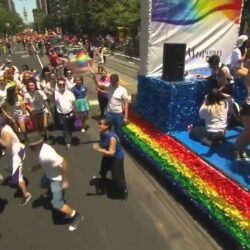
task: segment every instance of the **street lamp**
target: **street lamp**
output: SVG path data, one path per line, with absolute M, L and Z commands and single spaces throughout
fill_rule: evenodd
M 8 22 L 5 24 L 6 28 L 6 33 L 7 35 L 10 25 L 10 23 Z

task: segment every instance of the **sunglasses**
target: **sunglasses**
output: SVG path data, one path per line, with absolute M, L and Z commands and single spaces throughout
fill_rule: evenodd
M 64 84 L 58 84 L 59 87 L 64 87 L 66 85 Z

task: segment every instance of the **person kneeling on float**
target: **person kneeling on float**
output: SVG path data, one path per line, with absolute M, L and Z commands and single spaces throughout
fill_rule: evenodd
M 190 136 L 195 139 L 197 139 L 207 146 L 211 146 L 215 144 L 219 144 L 223 143 L 224 138 L 226 131 L 228 123 L 228 114 L 231 112 L 233 103 L 231 96 L 223 93 L 218 89 L 212 89 L 206 98 L 199 111 L 200 118 L 205 120 L 205 127 L 201 126 L 193 127 L 190 132 Z

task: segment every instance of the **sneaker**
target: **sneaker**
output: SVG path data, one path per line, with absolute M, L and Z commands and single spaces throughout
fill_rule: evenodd
M 86 132 L 84 128 L 82 128 L 81 131 L 83 133 L 85 133 Z
M 78 227 L 79 225 L 83 220 L 84 219 L 82 215 L 80 215 L 77 211 L 75 215 L 72 219 L 72 222 L 69 227 L 68 230 L 71 231 L 75 231 Z
M 66 144 L 66 145 L 65 149 L 68 150 L 72 147 L 71 146 L 70 144 Z
M 26 195 L 19 204 L 19 206 L 24 206 L 28 203 L 31 198 L 32 197 L 30 193 L 27 193 Z
M 250 161 L 250 160 L 246 152 L 245 151 L 241 151 L 239 152 L 241 160 L 248 161 Z

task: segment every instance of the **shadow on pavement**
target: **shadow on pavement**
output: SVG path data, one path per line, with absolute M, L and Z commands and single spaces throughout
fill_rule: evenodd
M 39 197 L 33 201 L 32 205 L 33 206 L 31 207 L 36 209 L 41 207 L 45 209 L 46 210 L 51 210 L 51 214 L 52 220 L 55 225 L 63 225 L 68 224 L 72 221 L 70 219 L 65 217 L 65 215 L 58 210 L 54 209 L 51 204 L 51 200 L 52 196 L 49 190 L 44 194 L 40 195 L 40 197 Z
M 99 138 L 98 140 L 94 140 L 90 141 L 81 142 L 81 144 L 88 144 L 99 143 L 100 142 Z
M 19 189 L 18 185 L 13 182 L 11 176 L 7 176 L 9 177 L 6 177 L 3 181 L 1 185 L 5 186 L 9 186 L 11 188 L 16 189 L 15 193 L 14 193 L 13 197 L 17 198 L 22 197 L 22 193 L 20 187 Z M 27 188 L 29 184 L 29 180 L 28 179 L 24 177 L 24 180 L 25 182 Z
M 59 136 L 55 137 L 51 135 L 49 135 L 49 137 L 47 141 L 48 144 L 50 145 L 54 145 L 56 144 L 61 145 L 65 145 L 64 137 L 63 136 Z M 71 143 L 73 145 L 71 146 L 76 146 L 80 145 L 80 139 L 77 137 L 73 136 L 72 139 Z
M 109 199 L 119 199 L 123 200 L 128 198 L 126 197 L 124 197 L 124 192 L 119 188 L 117 186 L 114 182 L 113 180 L 107 178 L 104 183 L 100 178 L 94 178 L 90 180 L 89 184 L 90 186 L 94 186 L 95 190 L 95 192 L 89 192 L 85 194 L 88 196 L 97 196 L 104 195 L 106 194 Z
M 8 200 L 0 198 L 0 214 L 3 213 L 3 212 L 5 208 L 8 203 Z

